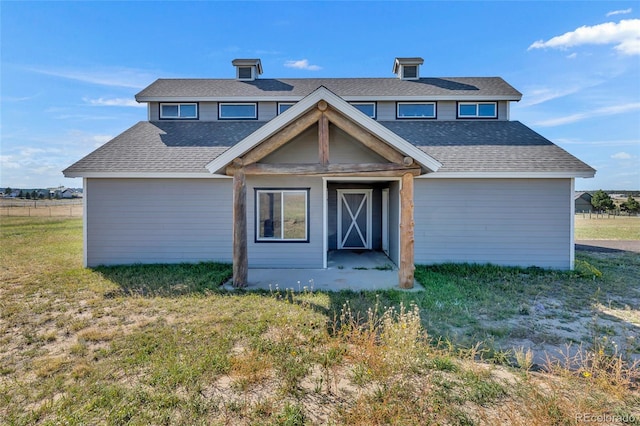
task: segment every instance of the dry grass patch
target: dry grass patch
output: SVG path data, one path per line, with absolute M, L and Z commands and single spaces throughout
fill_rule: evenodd
M 426 292 L 333 293 L 293 292 L 229 293 L 218 290 L 218 284 L 229 271 L 229 264 L 159 265 L 88 270 L 81 267 L 82 222 L 74 220 L 14 219 L 2 223 L 0 253 L 4 262 L 0 292 L 0 424 L 363 424 L 577 424 L 576 415 L 616 415 L 639 418 L 638 369 L 632 358 L 640 351 L 632 342 L 622 347 L 616 336 L 624 330 L 633 338 L 637 333 L 638 290 L 640 259 L 620 254 L 581 255 L 581 259 L 602 274 L 572 273 L 472 265 L 443 265 L 416 269 Z M 553 328 L 565 327 L 584 344 L 545 364 L 534 341 L 542 342 L 548 334 L 561 350 L 567 339 Z

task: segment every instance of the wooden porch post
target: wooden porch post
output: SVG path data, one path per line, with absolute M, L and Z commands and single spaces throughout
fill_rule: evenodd
M 246 188 L 244 168 L 239 167 L 234 171 L 233 180 L 233 277 L 233 286 L 238 288 L 247 286 L 248 274 L 247 242 L 246 198 Z
M 413 288 L 415 264 L 414 255 L 414 202 L 413 198 L 414 194 L 414 176 L 410 173 L 405 173 L 402 177 L 402 188 L 400 192 L 401 207 L 400 244 L 399 288 L 408 289 Z

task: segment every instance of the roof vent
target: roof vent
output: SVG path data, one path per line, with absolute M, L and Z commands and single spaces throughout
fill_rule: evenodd
M 394 63 L 393 69 L 393 73 L 397 75 L 397 77 L 403 80 L 419 80 L 419 66 L 423 64 L 424 62 L 423 58 L 418 57 L 406 58 L 400 58 L 396 57 Z
M 235 59 L 231 62 L 236 68 L 236 79 L 240 81 L 252 81 L 258 78 L 259 75 L 263 72 L 261 63 L 260 59 Z

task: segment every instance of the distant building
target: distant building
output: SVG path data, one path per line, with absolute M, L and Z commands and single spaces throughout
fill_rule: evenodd
M 574 196 L 575 210 L 576 213 L 589 212 L 593 211 L 593 206 L 591 202 L 592 196 L 589 192 L 576 192 Z

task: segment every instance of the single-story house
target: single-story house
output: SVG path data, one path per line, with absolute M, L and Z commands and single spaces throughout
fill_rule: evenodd
M 246 285 L 248 268 L 326 268 L 329 250 L 380 250 L 398 267 L 400 287 L 412 287 L 414 263 L 469 262 L 571 269 L 574 263 L 574 179 L 594 177 L 595 170 L 523 124 L 510 119 L 510 103 L 519 101 L 523 95 L 499 77 L 421 78 L 422 58 L 395 58 L 392 78 L 309 78 L 263 79 L 260 59 L 234 59 L 235 79 L 159 79 L 136 95 L 136 101 L 148 104 L 148 120 L 138 123 L 63 171 L 65 176 L 84 178 L 84 265 L 173 262 L 222 261 L 234 263 L 234 284 Z

